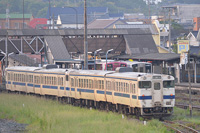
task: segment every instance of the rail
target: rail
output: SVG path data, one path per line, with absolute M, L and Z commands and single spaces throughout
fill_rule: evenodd
M 163 124 L 167 127 L 173 130 L 177 133 L 189 133 L 187 132 L 194 133 L 198 133 L 200 132 L 192 128 L 177 122 L 169 121 L 165 120 L 164 122 L 163 120 Z

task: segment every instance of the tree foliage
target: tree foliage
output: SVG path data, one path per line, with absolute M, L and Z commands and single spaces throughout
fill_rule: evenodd
M 148 15 L 148 6 L 144 0 L 87 0 L 87 5 L 91 7 L 99 7 L 97 6 L 103 7 L 107 7 L 109 8 L 109 12 L 114 13 L 122 12 L 131 13 L 143 13 L 147 15 Z M 32 14 L 36 17 L 46 17 L 46 15 L 49 5 L 49 0 L 24 0 L 24 13 L 27 13 Z M 1 15 L 6 13 L 6 8 L 9 8 L 11 14 L 12 13 L 23 13 L 23 0 L 0 0 L 0 11 Z M 55 7 L 59 7 L 70 6 L 76 7 L 80 6 L 83 7 L 85 1 L 81 0 L 50 0 L 51 4 L 51 6 Z M 196 4 L 200 4 L 200 0 L 163 0 L 162 4 L 156 5 L 152 5 L 150 6 L 152 15 L 160 12 L 158 7 L 164 4 L 183 3 L 187 3 L 185 4 L 191 3 Z

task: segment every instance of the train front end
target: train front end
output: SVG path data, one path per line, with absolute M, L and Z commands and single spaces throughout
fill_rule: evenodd
M 140 112 L 142 116 L 152 116 L 162 118 L 160 117 L 170 116 L 173 112 L 173 108 L 175 105 L 175 93 L 174 82 L 174 78 L 173 76 L 165 75 L 144 75 L 146 76 L 142 76 L 139 78 L 138 87 L 138 99 L 140 107 Z

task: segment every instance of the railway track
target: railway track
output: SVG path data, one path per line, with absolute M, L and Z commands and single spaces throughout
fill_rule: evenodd
M 176 99 L 179 99 L 189 101 L 189 98 L 188 97 L 184 97 L 176 96 Z M 191 98 L 192 101 L 196 101 L 200 103 L 200 98 Z
M 176 103 L 175 106 L 185 109 L 188 109 L 189 107 L 189 105 L 188 104 Z M 196 109 L 200 111 L 200 106 L 197 106 L 193 105 L 192 108 L 195 109 Z
M 200 132 L 192 128 L 177 122 L 170 121 L 166 121 L 166 120 L 162 122 L 167 128 L 169 128 L 177 133 L 198 133 Z

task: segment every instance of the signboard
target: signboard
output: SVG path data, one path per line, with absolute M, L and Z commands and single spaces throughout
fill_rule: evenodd
M 187 64 L 188 62 L 188 53 L 181 53 L 180 58 L 180 64 Z
M 178 40 L 178 46 L 177 44 L 178 49 L 177 47 L 178 51 L 179 55 L 180 53 L 187 52 L 189 49 L 189 40 Z

